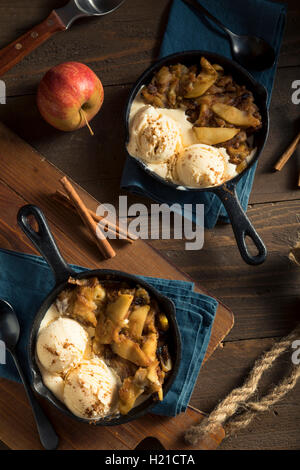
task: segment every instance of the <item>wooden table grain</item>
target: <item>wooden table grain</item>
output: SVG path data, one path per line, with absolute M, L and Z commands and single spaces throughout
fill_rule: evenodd
M 113 203 L 117 201 L 121 173 L 125 155 L 122 111 L 132 84 L 143 70 L 155 59 L 158 53 L 171 2 L 167 0 L 154 0 L 147 2 L 129 0 L 119 10 L 105 17 L 82 20 L 72 26 L 68 32 L 58 34 L 29 56 L 4 76 L 7 89 L 7 105 L 0 105 L 0 119 L 100 201 Z M 202 369 L 191 401 L 192 405 L 208 412 L 234 387 L 240 385 L 256 358 L 279 338 L 287 333 L 299 322 L 300 300 L 300 271 L 289 262 L 288 253 L 299 232 L 300 195 L 297 183 L 300 167 L 298 149 L 289 163 L 281 172 L 273 173 L 272 166 L 300 128 L 300 106 L 292 103 L 292 82 L 300 78 L 300 9 L 298 0 L 288 0 L 288 19 L 278 67 L 271 106 L 271 128 L 269 140 L 258 167 L 248 213 L 269 249 L 267 261 L 259 267 L 248 266 L 242 262 L 235 244 L 230 226 L 217 226 L 213 231 L 206 231 L 204 248 L 197 253 L 184 251 L 184 242 L 176 240 L 150 242 L 173 263 L 226 303 L 235 313 L 235 326 L 226 340 Z M 67 60 L 81 61 L 92 67 L 102 80 L 105 87 L 105 102 L 102 110 L 93 121 L 94 137 L 85 128 L 71 134 L 58 132 L 42 121 L 35 104 L 35 95 L 38 82 L 49 67 Z M 268 413 L 263 414 L 238 435 L 223 442 L 221 449 L 300 449 L 300 384 Z M 2 0 L 0 7 L 0 48 L 44 18 L 50 10 L 64 4 L 59 0 L 32 0 L 26 3 L 22 0 Z M 282 358 L 270 373 L 266 374 L 261 389 L 262 393 L 289 368 L 290 354 Z M 130 196 L 130 202 L 137 201 L 136 197 Z

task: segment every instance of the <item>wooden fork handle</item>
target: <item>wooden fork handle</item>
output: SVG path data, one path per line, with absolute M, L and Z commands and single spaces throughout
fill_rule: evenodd
M 31 52 L 52 36 L 56 32 L 65 30 L 66 27 L 54 10 L 50 15 L 41 23 L 34 27 L 29 31 L 7 46 L 0 51 L 0 76 L 4 74 Z

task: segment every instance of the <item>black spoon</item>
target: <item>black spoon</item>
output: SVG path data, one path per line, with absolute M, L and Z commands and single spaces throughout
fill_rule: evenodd
M 246 35 L 238 35 L 234 33 L 227 28 L 223 24 L 201 5 L 195 0 L 183 0 L 183 2 L 197 12 L 208 17 L 218 25 L 222 29 L 226 32 L 230 39 L 233 58 L 247 69 L 263 70 L 271 67 L 275 61 L 275 51 L 266 41 L 259 37 Z
M 57 448 L 59 441 L 58 437 L 55 431 L 35 397 L 32 391 L 29 383 L 20 365 L 15 348 L 18 342 L 20 334 L 20 326 L 16 315 L 11 305 L 7 302 L 1 299 L 0 300 L 0 338 L 5 344 L 7 350 L 9 351 L 13 358 L 18 371 L 23 383 L 30 403 L 33 411 L 37 427 L 41 442 L 44 448 L 48 450 L 53 450 Z

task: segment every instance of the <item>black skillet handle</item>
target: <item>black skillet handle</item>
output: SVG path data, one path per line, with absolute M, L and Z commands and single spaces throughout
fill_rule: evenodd
M 45 217 L 41 209 L 33 205 L 25 205 L 18 210 L 17 218 L 18 224 L 23 231 L 50 266 L 54 274 L 57 284 L 67 281 L 68 277 L 75 274 L 63 258 L 58 248 L 48 225 Z M 38 225 L 38 231 L 35 231 L 30 224 L 28 217 L 33 217 Z
M 245 262 L 251 265 L 259 265 L 265 261 L 267 254 L 267 249 L 242 208 L 236 192 L 236 185 L 228 183 L 219 188 L 214 190 L 214 192 L 221 200 L 226 210 L 231 222 L 233 230 L 240 253 Z M 246 237 L 250 237 L 252 240 L 258 251 L 257 255 L 251 255 L 248 250 L 246 242 Z

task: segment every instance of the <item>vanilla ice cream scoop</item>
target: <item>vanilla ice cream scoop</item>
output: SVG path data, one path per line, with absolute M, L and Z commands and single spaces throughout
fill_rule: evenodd
M 88 335 L 85 329 L 77 322 L 69 318 L 59 317 L 44 328 L 40 330 L 37 340 L 37 345 L 36 349 L 38 358 L 43 367 L 49 372 L 58 374 L 60 373 L 64 373 L 72 367 L 76 366 L 81 360 L 85 352 L 88 341 Z
M 145 162 L 154 164 L 168 161 L 171 158 L 180 150 L 182 145 L 181 140 L 181 136 L 179 128 L 174 120 L 170 117 L 162 114 L 159 109 L 154 108 L 153 106 L 148 105 L 142 107 L 135 115 L 131 124 L 130 139 L 127 149 L 131 156 L 139 158 Z
M 118 395 L 118 378 L 101 359 L 96 358 L 92 360 L 81 362 L 77 367 L 69 371 L 65 380 L 64 395 L 64 402 L 73 414 L 79 417 L 89 419 L 97 419 L 106 417 L 116 410 Z
M 175 170 L 178 181 L 185 186 L 197 188 L 203 188 L 215 186 L 221 184 L 226 180 L 232 178 L 235 170 L 234 165 L 229 164 L 229 157 L 225 149 L 213 147 L 208 145 L 200 144 L 195 144 L 185 148 L 181 154 L 177 158 Z

